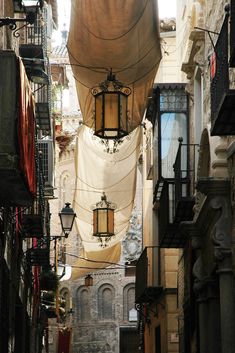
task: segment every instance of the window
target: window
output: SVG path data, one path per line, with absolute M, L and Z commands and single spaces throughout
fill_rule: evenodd
M 89 321 L 90 319 L 90 297 L 88 289 L 84 287 L 81 287 L 78 291 L 77 312 L 78 320 L 81 321 Z
M 183 85 L 168 85 L 170 86 L 158 87 L 158 93 L 160 106 L 159 125 L 158 131 L 159 137 L 159 155 L 161 158 L 159 165 L 159 176 L 166 178 L 174 178 L 174 172 L 173 167 L 178 149 L 180 138 L 185 146 L 188 142 L 188 97 Z M 186 164 L 182 167 L 185 171 L 187 160 L 187 149 L 184 149 L 184 155 L 182 160 Z
M 98 315 L 100 320 L 110 320 L 114 319 L 114 288 L 110 285 L 106 284 L 106 285 L 101 286 L 98 291 Z
M 155 330 L 155 352 L 157 353 L 161 353 L 161 332 L 160 325 L 156 327 Z
M 129 284 L 124 288 L 123 297 L 123 317 L 124 321 L 136 321 L 137 319 L 137 317 L 135 307 L 135 284 Z

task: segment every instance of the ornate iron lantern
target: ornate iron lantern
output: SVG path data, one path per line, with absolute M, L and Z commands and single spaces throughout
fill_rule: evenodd
M 70 203 L 66 203 L 64 208 L 63 208 L 59 214 L 62 229 L 64 234 L 66 239 L 68 236 L 68 235 L 72 229 L 73 225 L 76 215 L 73 210 L 70 206 Z
M 116 207 L 116 205 L 108 201 L 106 196 L 104 192 L 102 198 L 101 196 L 101 201 L 97 203 L 96 204 L 93 208 L 93 236 L 98 237 L 102 247 L 106 247 L 108 245 L 106 244 L 110 239 L 111 241 L 111 237 L 115 235 L 114 230 L 114 211 Z
M 125 136 L 129 134 L 128 113 L 127 105 L 128 101 L 128 97 L 132 90 L 128 87 L 124 86 L 121 82 L 117 81 L 115 76 L 111 70 L 107 77 L 107 80 L 99 84 L 99 86 L 92 89 L 91 92 L 95 99 L 95 130 L 94 135 L 95 135 L 103 139 L 120 139 Z

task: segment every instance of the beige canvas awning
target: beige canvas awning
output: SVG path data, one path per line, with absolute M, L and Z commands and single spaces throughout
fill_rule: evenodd
M 149 92 L 152 86 L 161 57 L 156 0 L 72 0 L 71 13 L 71 20 L 68 44 L 68 51 L 71 65 L 76 82 L 76 86 L 84 123 L 87 127 L 81 128 L 78 135 L 76 159 L 76 188 L 74 198 L 74 207 L 77 214 L 77 224 L 84 250 L 83 256 L 89 261 L 80 258 L 74 265 L 73 278 L 83 276 L 91 265 L 91 260 L 97 259 L 97 262 L 93 262 L 92 268 L 106 267 L 108 261 L 115 263 L 119 261 L 120 251 L 120 243 L 127 232 L 134 202 L 136 177 L 136 168 L 141 140 L 140 128 L 136 128 L 142 121 Z M 99 138 L 94 138 L 91 129 L 94 125 L 94 98 L 91 93 L 91 89 L 105 80 L 111 68 L 117 79 L 131 88 L 132 92 L 128 99 L 129 123 L 131 135 L 125 138 L 117 153 L 110 155 L 105 152 Z M 103 191 L 108 198 L 117 205 L 115 212 L 115 235 L 104 250 L 99 243 L 92 235 L 92 216 L 91 205 L 99 201 Z M 102 263 L 105 259 L 106 263 Z
M 93 113 L 94 109 L 93 97 L 90 92 L 90 89 L 105 80 L 110 69 L 112 69 L 117 79 L 132 89 L 132 94 L 129 100 L 129 106 L 130 130 L 132 130 L 141 123 L 145 109 L 147 96 L 152 85 L 161 57 L 156 0 L 72 0 L 71 13 L 71 21 L 69 34 L 68 47 L 69 56 L 75 78 L 80 105 L 83 116 L 84 122 L 87 126 L 92 127 L 94 123 Z

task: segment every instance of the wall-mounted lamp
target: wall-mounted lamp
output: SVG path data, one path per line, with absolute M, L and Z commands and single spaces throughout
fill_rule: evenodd
M 93 286 L 93 278 L 89 273 L 85 278 L 85 286 Z
M 32 24 L 35 22 L 37 13 L 40 7 L 40 10 L 43 6 L 44 1 L 42 0 L 14 0 L 14 11 L 16 12 L 25 13 L 26 16 L 23 18 L 10 18 L 8 17 L 4 18 L 0 18 L 0 27 L 7 26 L 12 30 L 12 31 L 17 29 L 17 24 L 20 23 Z
M 64 208 L 63 208 L 59 214 L 60 219 L 61 223 L 62 230 L 64 234 L 65 238 L 67 238 L 69 234 L 72 229 L 76 214 L 72 208 L 70 207 L 70 203 L 66 203 Z

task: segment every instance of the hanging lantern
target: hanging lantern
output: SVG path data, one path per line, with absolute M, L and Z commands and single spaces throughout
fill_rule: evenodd
M 99 84 L 99 86 L 92 89 L 91 92 L 95 99 L 95 130 L 94 135 L 95 135 L 103 139 L 119 139 L 127 135 L 130 130 L 128 122 L 128 112 L 127 108 L 128 104 L 128 97 L 132 91 L 129 87 L 125 87 L 121 82 L 117 81 L 111 69 L 111 71 L 108 75 L 107 80 Z
M 104 192 L 102 198 L 101 196 L 101 201 L 97 203 L 96 204 L 93 208 L 93 236 L 98 237 L 101 243 L 102 248 L 107 246 L 106 242 L 110 240 L 113 235 L 114 237 L 114 211 L 116 207 L 114 204 L 106 200 L 108 199 L 107 198 L 105 194 Z

